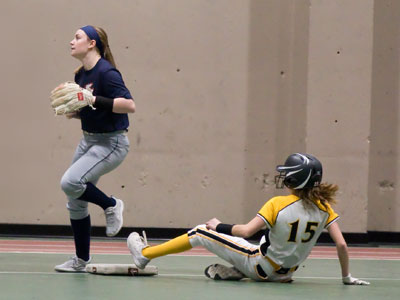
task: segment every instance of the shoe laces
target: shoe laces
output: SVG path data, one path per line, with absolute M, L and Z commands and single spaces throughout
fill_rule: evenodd
M 72 264 L 75 268 L 76 267 L 80 266 L 81 264 L 78 257 L 77 256 L 73 256 L 72 258 L 71 256 Z
M 140 236 L 140 238 L 144 245 L 144 248 L 149 246 L 147 241 L 147 237 L 145 231 L 142 231 L 142 235 L 144 236 Z
M 105 214 L 108 222 L 109 221 L 114 222 L 115 220 L 115 208 L 116 206 L 112 207 L 110 207 L 105 210 Z

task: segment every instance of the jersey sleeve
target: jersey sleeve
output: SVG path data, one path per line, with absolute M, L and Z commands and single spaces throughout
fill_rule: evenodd
M 115 98 L 120 97 L 128 99 L 133 99 L 130 93 L 130 92 L 125 85 L 125 84 L 119 71 L 115 69 L 111 69 L 102 74 L 103 75 L 101 80 L 102 92 L 102 96 L 111 98 Z
M 276 212 L 275 210 L 273 198 L 272 198 L 264 204 L 264 205 L 256 215 L 263 219 L 269 229 L 273 227 L 275 223 L 276 219 Z
M 327 210 L 327 214 L 328 212 L 329 216 L 326 222 L 325 227 L 325 228 L 329 228 L 328 227 L 339 219 L 339 215 L 331 208 L 329 204 L 326 204 Z

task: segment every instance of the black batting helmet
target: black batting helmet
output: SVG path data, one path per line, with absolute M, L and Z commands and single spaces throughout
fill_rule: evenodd
M 286 160 L 284 165 L 279 165 L 275 168 L 280 174 L 275 176 L 275 183 L 277 188 L 283 188 L 283 184 L 284 185 L 292 189 L 299 189 L 310 188 L 315 187 L 320 185 L 322 179 L 322 175 L 323 171 L 321 162 L 315 157 L 309 154 L 296 153 L 289 156 Z

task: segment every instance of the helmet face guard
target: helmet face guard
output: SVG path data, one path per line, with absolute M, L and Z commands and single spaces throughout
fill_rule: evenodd
M 280 189 L 285 186 L 292 189 L 298 189 L 311 188 L 319 186 L 322 179 L 322 165 L 318 159 L 311 155 L 299 153 L 296 153 L 289 156 L 286 160 L 284 165 L 279 165 L 275 168 L 280 174 L 275 176 L 275 182 L 276 188 Z
M 284 183 L 285 175 L 286 177 L 286 172 L 284 171 L 279 171 L 279 175 L 276 175 L 275 178 L 275 184 L 277 189 L 283 189 L 285 185 Z

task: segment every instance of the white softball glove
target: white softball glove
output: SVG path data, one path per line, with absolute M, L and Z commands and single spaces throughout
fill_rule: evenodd
M 96 109 L 92 105 L 94 101 L 94 97 L 90 91 L 86 89 L 82 88 L 77 84 L 73 82 L 66 82 L 61 84 L 51 91 L 50 100 L 51 98 L 51 105 L 54 110 L 56 115 L 63 115 L 74 112 L 78 111 L 84 107 L 89 105 L 92 109 Z

